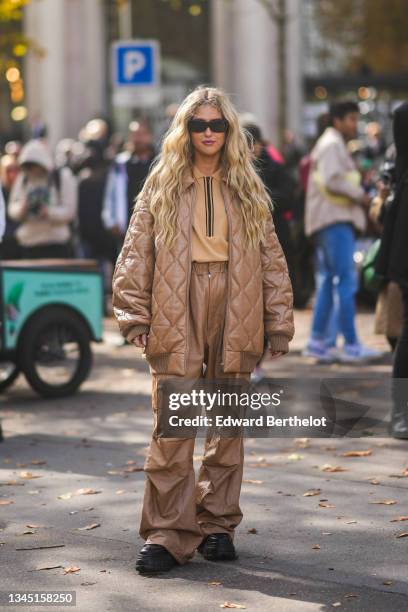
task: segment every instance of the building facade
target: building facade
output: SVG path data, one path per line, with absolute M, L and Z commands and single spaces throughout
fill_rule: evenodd
M 126 121 L 133 114 L 143 112 L 154 119 L 163 114 L 166 104 L 180 101 L 192 87 L 203 82 L 221 86 L 229 93 L 241 112 L 251 113 L 259 122 L 267 138 L 276 141 L 279 128 L 279 89 L 283 81 L 285 88 L 287 126 L 298 134 L 301 130 L 302 81 L 300 66 L 300 41 L 299 0 L 286 0 L 287 23 L 286 27 L 285 78 L 279 73 L 277 50 L 278 26 L 259 0 L 211 0 L 194 4 L 187 0 L 180 0 L 179 11 L 163 0 L 133 0 L 118 10 L 115 0 L 39 0 L 25 8 L 24 30 L 28 37 L 39 42 L 44 50 L 42 58 L 29 53 L 25 63 L 28 117 L 31 123 L 43 122 L 48 128 L 50 141 L 54 144 L 63 137 L 76 137 L 81 126 L 93 116 L 102 115 L 112 117 L 117 128 L 124 129 Z M 158 109 L 116 109 L 112 106 L 110 44 L 115 40 L 130 38 L 158 38 L 162 52 L 162 98 Z

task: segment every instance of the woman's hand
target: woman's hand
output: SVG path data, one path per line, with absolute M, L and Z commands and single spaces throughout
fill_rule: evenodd
M 273 351 L 270 347 L 270 354 L 272 359 L 275 359 L 280 357 L 284 355 L 285 353 L 281 351 Z
M 145 348 L 147 344 L 147 336 L 146 332 L 135 337 L 132 341 L 132 342 L 136 347 L 141 348 Z

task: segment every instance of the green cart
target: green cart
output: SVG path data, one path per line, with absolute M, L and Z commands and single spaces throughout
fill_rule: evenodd
M 0 391 L 11 385 L 22 372 L 33 389 L 42 396 L 55 398 L 73 394 L 88 376 L 92 363 L 91 341 L 102 342 L 103 314 L 103 281 L 96 262 L 89 260 L 27 260 L 0 262 L 1 333 L 0 338 Z

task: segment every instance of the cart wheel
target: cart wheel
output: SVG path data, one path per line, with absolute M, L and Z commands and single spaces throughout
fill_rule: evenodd
M 90 344 L 90 335 L 88 329 L 80 317 L 70 310 L 62 307 L 49 307 L 37 313 L 28 323 L 21 337 L 19 348 L 18 362 L 27 380 L 33 389 L 42 396 L 53 398 L 66 396 L 74 393 L 88 376 L 92 363 L 92 354 Z
M 5 390 L 12 385 L 19 375 L 20 374 L 20 370 L 15 363 L 11 362 L 7 362 L 3 363 L 0 363 L 0 392 Z

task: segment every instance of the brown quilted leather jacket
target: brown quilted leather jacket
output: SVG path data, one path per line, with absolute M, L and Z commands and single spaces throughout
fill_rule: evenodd
M 156 244 L 154 221 L 147 202 L 139 202 L 133 213 L 122 250 L 116 264 L 113 280 L 113 308 L 122 334 L 130 341 L 139 334 L 148 333 L 146 356 L 152 372 L 179 375 L 185 374 L 189 340 L 188 319 L 189 287 L 191 264 L 191 241 L 192 211 L 196 191 L 193 177 L 189 171 L 184 174 L 182 199 L 179 208 L 179 236 L 171 249 Z M 229 225 L 228 298 L 223 340 L 223 372 L 251 372 L 263 352 L 264 332 L 268 335 L 272 350 L 288 352 L 288 343 L 294 335 L 292 289 L 284 255 L 275 233 L 272 217 L 268 218 L 265 244 L 253 249 L 245 249 L 243 245 L 243 219 L 238 202 L 231 197 L 224 179 L 222 189 Z

